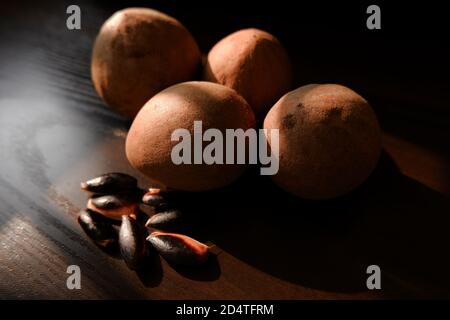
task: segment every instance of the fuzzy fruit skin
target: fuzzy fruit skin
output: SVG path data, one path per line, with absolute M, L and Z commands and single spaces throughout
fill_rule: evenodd
M 225 129 L 233 129 L 242 128 L 244 131 L 255 126 L 254 114 L 246 101 L 233 90 L 224 86 L 209 82 L 197 82 L 193 81 L 175 85 L 161 92 L 148 101 L 136 117 L 128 133 L 126 141 L 126 154 L 131 165 L 155 181 L 172 189 L 188 191 L 202 191 L 222 187 L 234 181 L 242 174 L 247 166 L 242 164 L 185 164 L 175 165 L 172 161 L 171 156 L 172 148 L 180 142 L 171 140 L 172 131 L 181 128 L 189 130 L 193 138 L 194 121 L 202 120 L 204 133 L 209 127 L 219 129 L 225 137 Z M 194 157 L 193 151 L 190 158 Z
M 133 118 L 144 104 L 154 95 L 163 89 L 177 83 L 190 80 L 197 71 L 201 61 L 201 55 L 197 43 L 187 29 L 175 19 L 163 13 L 148 8 L 128 8 L 116 12 L 105 22 L 96 38 L 92 54 L 91 75 L 96 91 L 109 106 L 126 117 Z
M 278 173 L 271 178 L 283 189 L 299 197 L 310 199 L 324 199 L 337 197 L 347 193 L 363 183 L 375 167 L 381 152 L 381 131 L 375 113 L 365 99 L 347 87 L 333 84 L 303 86 L 284 95 L 270 110 L 264 121 L 264 129 L 279 129 L 279 156 L 280 160 Z
M 218 42 L 209 52 L 203 74 L 203 80 L 219 83 L 234 89 L 243 96 L 253 109 L 258 119 L 263 119 L 270 107 L 284 94 L 290 90 L 292 78 L 292 67 L 288 56 L 284 48 L 274 36 L 264 31 L 252 28 L 253 29 L 244 29 L 231 34 Z

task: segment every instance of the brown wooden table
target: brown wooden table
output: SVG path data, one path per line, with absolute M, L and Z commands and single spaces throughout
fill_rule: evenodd
M 449 91 L 449 82 L 437 77 L 430 79 L 425 77 L 429 71 L 427 65 L 438 66 L 437 60 L 415 60 L 389 48 L 394 41 L 383 33 L 363 42 L 355 55 L 378 55 L 381 61 L 354 60 L 344 42 L 339 52 L 326 58 L 319 37 L 328 34 L 333 49 L 333 32 L 343 35 L 346 30 L 331 31 L 325 27 L 309 37 L 303 31 L 302 46 L 296 40 L 289 41 L 281 11 L 259 18 L 243 13 L 234 18 L 218 17 L 215 31 L 212 17 L 205 17 L 209 28 L 200 25 L 201 14 L 171 5 L 166 8 L 172 15 L 177 13 L 198 39 L 203 51 L 231 30 L 251 23 L 278 33 L 293 56 L 298 85 L 310 82 L 340 82 L 355 88 L 372 102 L 384 130 L 384 152 L 377 170 L 362 187 L 342 199 L 320 202 L 306 201 L 290 197 L 252 169 L 233 186 L 213 192 L 181 196 L 193 215 L 192 235 L 215 245 L 216 258 L 203 268 L 192 270 L 172 267 L 158 257 L 145 271 L 138 273 L 128 270 L 121 259 L 103 252 L 88 239 L 76 222 L 77 212 L 85 206 L 87 196 L 78 189 L 80 181 L 108 171 L 122 171 L 138 176 L 141 187 L 149 187 L 151 182 L 131 168 L 124 155 L 124 141 L 129 123 L 104 106 L 93 90 L 89 73 L 92 42 L 100 25 L 119 6 L 100 4 L 82 4 L 82 31 L 70 31 L 65 28 L 65 2 L 38 4 L 28 3 L 2 4 L 0 42 L 0 298 L 103 299 L 107 298 L 192 299 L 334 299 L 375 298 L 450 297 L 450 234 Z M 368 291 L 366 287 L 366 267 L 372 264 L 380 265 L 382 272 L 382 290 Z M 66 289 L 67 265 L 79 264 L 82 274 L 82 290 Z M 409 59 L 416 61 L 420 77 L 411 78 L 407 68 Z M 387 48 L 375 53 L 369 43 L 371 39 L 379 44 L 386 40 Z M 436 59 L 444 57 L 446 53 L 437 51 Z M 359 32 L 349 34 L 358 38 Z

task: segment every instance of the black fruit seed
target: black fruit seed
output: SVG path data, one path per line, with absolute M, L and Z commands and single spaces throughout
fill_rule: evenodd
M 111 221 L 103 216 L 92 211 L 92 210 L 87 209 L 80 212 L 78 219 L 79 223 L 85 232 L 94 242 L 100 246 L 104 247 L 108 247 L 116 243 L 117 243 L 117 232 L 113 227 Z
M 181 211 L 177 209 L 169 209 L 169 210 L 162 212 L 156 214 L 149 218 L 145 225 L 146 227 L 158 229 L 168 231 L 182 231 L 185 227 L 185 220 Z
M 111 194 L 129 192 L 137 188 L 137 179 L 127 174 L 114 172 L 115 173 L 107 173 L 97 177 L 81 183 L 81 189 L 85 191 L 104 194 L 113 193 Z
M 205 244 L 201 243 L 194 239 L 184 235 L 172 233 L 158 232 L 154 232 L 148 236 L 147 239 L 163 258 L 167 260 L 170 263 L 189 266 L 198 265 L 207 261 L 209 254 L 209 248 Z
M 135 270 L 139 269 L 143 265 L 145 258 L 147 254 L 147 246 L 144 235 L 143 231 L 134 219 L 127 216 L 122 216 L 122 222 L 119 233 L 119 241 L 120 251 L 123 258 L 127 265 L 130 269 Z
M 111 219 L 121 220 L 123 215 L 133 216 L 135 217 L 139 211 L 138 204 L 134 202 L 127 197 L 123 197 L 115 195 L 107 195 L 103 196 L 95 197 L 89 199 L 87 205 L 88 208 Z
M 143 196 L 142 201 L 145 204 L 156 208 L 165 205 L 167 205 L 166 199 L 161 195 L 157 194 L 152 194 L 149 192 L 148 192 Z

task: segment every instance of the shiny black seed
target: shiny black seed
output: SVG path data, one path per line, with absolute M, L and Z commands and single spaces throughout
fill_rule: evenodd
M 207 261 L 208 257 L 208 247 L 204 244 L 197 241 L 187 236 L 179 234 L 159 232 L 153 232 L 147 239 L 163 258 L 170 263 L 189 266 L 198 265 Z
M 107 247 L 117 242 L 117 232 L 113 227 L 110 219 L 106 218 L 101 215 L 96 213 L 91 210 L 87 209 L 80 212 L 78 219 L 79 223 L 87 235 L 97 244 L 103 247 Z
M 97 177 L 81 183 L 81 189 L 87 191 L 91 192 L 104 194 L 111 193 L 120 193 L 129 192 L 137 188 L 137 182 L 136 178 L 126 174 L 122 173 L 108 173 Z
M 166 199 L 161 195 L 157 194 L 152 194 L 148 192 L 143 196 L 142 201 L 145 204 L 156 208 L 164 205 L 167 205 Z
M 114 195 L 110 195 L 106 196 L 102 196 L 89 199 L 86 207 L 108 218 L 116 220 L 121 220 L 123 215 L 127 215 L 136 216 L 138 213 L 138 204 L 126 198 L 119 197 Z
M 128 216 L 122 216 L 122 222 L 119 233 L 119 239 L 120 251 L 123 258 L 129 268 L 133 270 L 136 270 L 143 266 L 145 258 L 147 254 L 147 245 L 145 240 L 145 236 L 143 231 L 136 221 Z
M 182 231 L 185 227 L 185 220 L 181 211 L 177 209 L 170 209 L 167 211 L 161 212 L 156 214 L 149 218 L 145 225 L 146 227 L 158 229 L 166 231 Z
M 121 207 L 130 203 L 132 201 L 128 198 L 126 198 L 115 195 L 105 195 L 103 196 L 95 197 L 91 198 L 91 203 L 96 207 L 102 209 L 113 209 Z

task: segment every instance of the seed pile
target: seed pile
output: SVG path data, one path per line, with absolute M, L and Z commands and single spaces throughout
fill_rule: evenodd
M 168 262 L 172 264 L 191 266 L 202 264 L 208 260 L 209 250 L 208 246 L 188 236 L 175 232 L 185 231 L 186 223 L 184 215 L 168 198 L 168 194 L 154 187 L 144 191 L 138 187 L 137 180 L 132 176 L 122 173 L 107 173 L 97 177 L 81 183 L 81 190 L 91 193 L 86 208 L 79 213 L 78 221 L 85 233 L 99 246 L 105 248 L 119 248 L 121 256 L 129 268 L 133 270 L 141 269 L 145 264 L 146 258 L 153 252 L 157 252 Z M 150 218 L 140 209 L 140 204 L 151 207 L 154 213 Z

